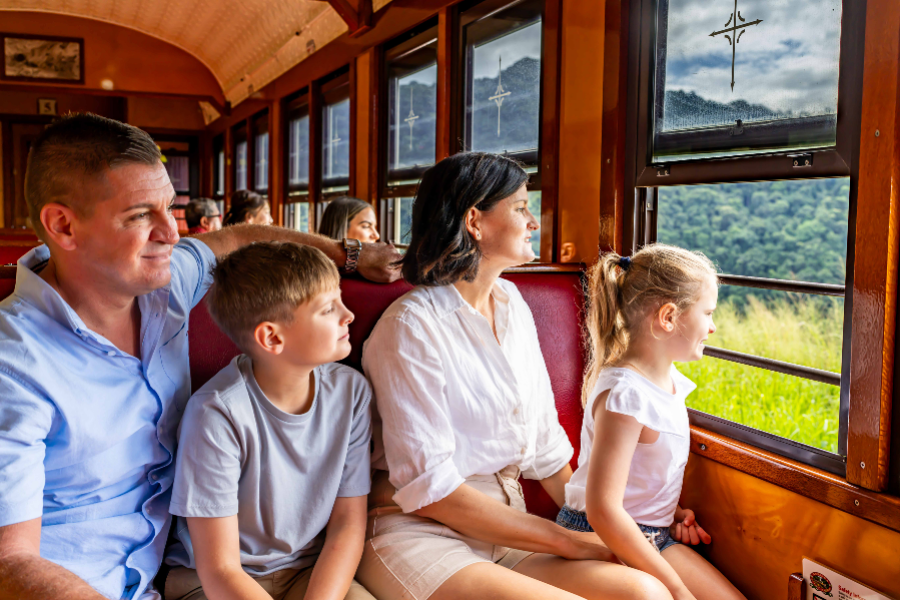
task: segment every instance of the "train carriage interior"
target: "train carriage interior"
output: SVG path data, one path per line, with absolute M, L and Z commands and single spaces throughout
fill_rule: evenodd
M 900 230 L 900 3 L 893 0 L 245 0 L 141 2 L 137 0 L 0 0 L 0 36 L 4 52 L 0 89 L 0 296 L 13 293 L 18 258 L 41 243 L 32 229 L 23 192 L 29 146 L 54 118 L 72 112 L 90 112 L 138 126 L 155 139 L 177 195 L 175 213 L 182 235 L 188 235 L 183 206 L 193 197 L 212 198 L 225 215 L 233 192 L 250 190 L 267 197 L 276 226 L 314 233 L 329 202 L 347 194 L 372 203 L 382 239 L 406 248 L 417 185 L 429 166 L 461 151 L 488 151 L 516 158 L 528 171 L 528 206 L 542 225 L 532 240 L 536 260 L 505 273 L 532 307 L 561 422 L 577 450 L 582 417 L 581 386 L 585 363 L 582 329 L 584 270 L 608 250 L 627 255 L 660 241 L 707 254 L 721 273 L 717 325 L 702 360 L 678 366 L 699 388 L 688 398 L 691 438 L 681 504 L 692 507 L 715 541 L 700 551 L 750 600 L 810 598 L 802 563 L 806 558 L 890 597 L 900 598 L 900 399 L 900 362 L 895 361 Z M 341 281 L 345 303 L 355 313 L 348 364 L 360 368 L 360 348 L 383 310 L 412 286 L 402 281 L 382 286 L 351 276 Z M 192 384 L 195 391 L 239 352 L 199 304 L 189 328 Z M 538 484 L 523 482 L 529 512 L 554 520 L 558 508 Z

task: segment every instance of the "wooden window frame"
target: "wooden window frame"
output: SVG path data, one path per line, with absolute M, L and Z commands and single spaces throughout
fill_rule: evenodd
M 307 144 L 310 157 L 307 168 L 311 170 L 313 148 L 312 133 L 312 117 L 310 86 L 305 86 L 296 92 L 287 96 L 281 101 L 282 127 L 282 138 L 281 166 L 283 174 L 282 181 L 283 185 L 282 196 L 284 200 L 278 214 L 279 224 L 284 224 L 284 212 L 290 204 L 308 203 L 311 209 L 314 205 L 311 192 L 313 173 L 309 171 L 307 183 L 294 186 L 290 183 L 290 145 L 292 114 L 293 110 L 301 110 L 305 107 L 306 115 L 309 120 L 309 133 Z M 309 227 L 311 233 L 315 231 L 314 211 L 310 209 Z
M 248 167 L 253 173 L 253 183 L 251 188 L 248 177 L 248 189 L 269 199 L 271 197 L 272 171 L 272 146 L 273 138 L 271 126 L 271 111 L 264 109 L 252 115 L 248 120 L 248 132 L 250 136 L 248 139 L 248 158 L 250 155 L 250 146 L 252 146 L 252 161 Z M 267 185 L 264 192 L 257 189 L 256 164 L 257 157 L 256 146 L 256 138 L 260 133 L 258 127 L 264 121 L 266 130 L 265 133 L 269 133 L 267 142 L 268 148 L 267 173 Z
M 211 170 L 213 178 L 210 193 L 210 198 L 219 201 L 224 200 L 226 193 L 226 189 L 228 165 L 226 147 L 225 134 L 224 132 L 213 137 L 211 145 L 213 166 Z M 220 175 L 221 175 L 223 184 L 221 194 L 217 188 Z M 223 163 L 220 170 L 218 156 L 221 151 L 224 158 Z
M 651 0 L 631 0 L 618 16 L 627 34 L 609 79 L 627 86 L 623 96 L 627 108 L 610 117 L 626 127 L 624 142 L 607 145 L 620 161 L 621 180 L 601 200 L 601 219 L 618 208 L 609 196 L 620 193 L 624 200 L 624 227 L 609 239 L 624 252 L 641 243 L 642 229 L 649 230 L 642 207 L 648 195 L 645 190 L 663 184 L 716 183 L 773 179 L 802 179 L 827 176 L 849 176 L 851 180 L 851 213 L 849 217 L 847 273 L 842 381 L 853 401 L 846 409 L 846 484 L 880 492 L 887 488 L 889 471 L 894 474 L 891 489 L 900 490 L 900 438 L 896 426 L 900 418 L 894 413 L 894 465 L 889 460 L 892 413 L 894 365 L 894 337 L 896 330 L 896 305 L 900 193 L 892 183 L 892 174 L 900 171 L 900 135 L 898 120 L 900 79 L 896 67 L 900 54 L 900 6 L 889 0 L 870 0 L 865 3 L 843 2 L 837 147 L 829 151 L 815 151 L 814 166 L 795 175 L 792 164 L 783 162 L 786 152 L 727 161 L 710 159 L 675 164 L 663 178 L 649 160 L 648 118 L 639 113 L 650 110 L 647 100 L 648 72 L 640 57 L 646 46 L 654 16 Z M 792 459 L 782 459 L 800 472 L 809 468 Z M 753 461 L 738 468 L 753 474 Z M 855 256 L 867 257 L 857 263 Z M 641 73 L 629 79 L 628 73 Z
M 231 141 L 230 141 L 232 157 L 231 173 L 232 179 L 231 194 L 238 191 L 236 187 L 237 175 L 237 146 L 242 140 L 247 143 L 246 190 L 253 190 L 253 150 L 251 124 L 251 119 L 247 118 L 229 128 L 231 135 Z
M 353 187 L 355 164 L 354 158 L 355 148 L 355 118 L 354 114 L 355 108 L 352 66 L 348 65 L 319 80 L 315 86 L 311 86 L 311 94 L 310 111 L 311 119 L 310 136 L 315 145 L 315 152 L 319 159 L 316 174 L 317 182 L 315 200 L 316 205 L 342 195 L 352 195 L 355 191 Z M 324 130 L 324 110 L 328 105 L 340 102 L 345 94 L 349 102 L 350 126 L 349 159 L 347 183 L 333 187 L 347 187 L 346 191 L 325 192 L 325 185 L 323 180 L 324 142 L 322 138 Z M 313 135 L 312 126 L 313 118 L 317 123 L 316 131 Z M 314 144 L 311 144 L 311 156 L 313 152 Z M 312 184 L 312 171 L 310 179 Z

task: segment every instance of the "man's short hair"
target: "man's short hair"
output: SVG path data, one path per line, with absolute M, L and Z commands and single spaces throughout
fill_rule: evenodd
M 253 332 L 261 322 L 292 323 L 296 308 L 319 294 L 339 286 L 340 278 L 336 265 L 318 249 L 289 242 L 255 242 L 221 258 L 213 270 L 213 283 L 206 300 L 210 314 L 216 323 L 243 352 L 253 347 Z
M 197 227 L 201 225 L 201 219 L 204 217 L 210 218 L 219 214 L 219 210 L 217 205 L 214 200 L 206 198 L 197 198 L 192 200 L 185 206 L 185 219 L 189 228 Z
M 24 193 L 32 224 L 39 237 L 45 232 L 40 220 L 41 208 L 52 201 L 68 206 L 81 215 L 90 215 L 91 205 L 79 202 L 83 196 L 77 188 L 85 178 L 91 178 L 120 165 L 135 163 L 154 166 L 160 162 L 161 152 L 149 134 L 135 127 L 90 113 L 73 113 L 61 117 L 46 128 L 32 145 L 27 162 Z

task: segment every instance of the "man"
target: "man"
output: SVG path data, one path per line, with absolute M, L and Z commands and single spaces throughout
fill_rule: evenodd
M 213 200 L 206 198 L 197 198 L 192 200 L 185 206 L 185 219 L 191 235 L 216 231 L 222 229 L 222 217 L 216 204 Z
M 171 520 L 167 509 L 173 476 L 176 428 L 190 393 L 187 332 L 189 312 L 207 292 L 214 258 L 259 240 L 287 240 L 318 247 L 340 266 L 357 267 L 366 278 L 387 282 L 399 276 L 391 265 L 400 255 L 385 244 L 345 245 L 322 237 L 269 226 L 242 225 L 180 241 L 171 211 L 175 194 L 152 139 L 139 129 L 93 115 L 71 115 L 47 127 L 31 148 L 25 182 L 26 200 L 35 229 L 45 243 L 19 259 L 15 293 L 0 306 L 0 598 L 41 599 L 159 598 L 150 583 L 159 568 Z

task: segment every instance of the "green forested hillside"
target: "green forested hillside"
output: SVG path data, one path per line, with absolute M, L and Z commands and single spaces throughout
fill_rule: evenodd
M 849 178 L 798 181 L 782 181 L 735 184 L 666 187 L 659 189 L 658 240 L 662 242 L 704 252 L 714 261 L 721 273 L 838 284 L 845 283 L 849 196 Z M 733 298 L 741 305 L 748 294 L 772 298 L 771 294 L 725 286 L 720 294 L 723 299 Z

